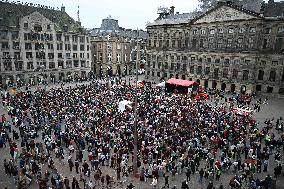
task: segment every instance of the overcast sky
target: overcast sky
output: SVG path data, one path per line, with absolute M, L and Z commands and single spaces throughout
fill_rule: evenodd
M 157 17 L 157 8 L 160 6 L 165 6 L 169 7 L 173 5 L 176 7 L 175 10 L 176 12 L 185 13 L 189 12 L 195 9 L 198 5 L 198 0 L 59 0 L 25 0 L 27 1 L 20 0 L 21 2 L 25 2 L 44 5 L 48 6 L 59 7 L 59 9 L 63 3 L 66 8 L 66 12 L 75 19 L 77 20 L 77 16 L 78 6 L 80 6 L 80 16 L 83 27 L 90 28 L 100 27 L 102 18 L 107 18 L 110 14 L 112 18 L 117 19 L 121 27 L 132 29 L 145 29 L 146 21 L 153 22 Z

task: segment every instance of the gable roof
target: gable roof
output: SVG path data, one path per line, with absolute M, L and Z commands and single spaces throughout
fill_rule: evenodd
M 16 4 L 5 2 L 1 2 L 0 0 L 0 28 L 3 29 L 7 29 L 11 27 L 14 28 L 19 28 L 19 20 L 24 17 L 33 13 L 34 12 L 38 12 L 45 17 L 56 24 L 56 28 L 57 32 L 59 30 L 64 31 L 63 27 L 66 26 L 68 27 L 68 31 L 77 32 L 82 32 L 82 27 L 71 17 L 65 12 L 64 11 L 48 9 L 44 8 L 25 5 L 20 4 Z
M 218 2 L 217 6 L 216 6 L 208 11 L 193 19 L 191 22 L 192 23 L 196 22 L 196 21 L 201 19 L 207 16 L 211 13 L 212 13 L 218 9 L 222 7 L 228 7 L 240 12 L 244 13 L 251 16 L 251 17 L 262 18 L 259 13 L 242 8 L 242 7 L 229 2 Z

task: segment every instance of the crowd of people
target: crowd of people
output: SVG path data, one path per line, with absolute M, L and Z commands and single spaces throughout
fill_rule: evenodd
M 236 105 L 234 97 L 211 95 L 209 100 L 193 99 L 186 95 L 178 94 L 166 94 L 154 87 L 148 86 L 138 90 L 137 122 L 138 128 L 138 154 L 139 182 L 133 178 L 133 155 L 134 144 L 133 127 L 135 119 L 134 106 L 122 112 L 118 110 L 118 105 L 121 100 L 135 101 L 135 87 L 119 81 L 113 86 L 101 81 L 95 81 L 91 83 L 72 87 L 56 87 L 49 90 L 26 91 L 11 95 L 5 92 L 2 96 L 3 106 L 7 109 L 8 115 L 2 115 L 0 122 L 0 147 L 9 149 L 10 157 L 3 161 L 6 174 L 14 179 L 15 184 L 20 188 L 27 188 L 36 182 L 40 189 L 53 188 L 57 189 L 102 188 L 139 188 L 138 182 L 149 183 L 147 188 L 191 188 L 192 183 L 197 184 L 196 188 L 218 189 L 227 188 L 270 188 L 275 186 L 275 179 L 282 177 L 282 158 L 284 147 L 283 118 L 268 118 L 265 122 L 260 124 L 251 116 L 244 116 L 236 114 L 232 110 Z M 259 111 L 263 103 L 259 98 L 253 105 Z M 175 186 L 177 180 L 181 180 L 181 186 Z M 265 177 L 259 178 L 261 172 L 265 172 Z M 230 178 L 225 181 L 222 177 Z

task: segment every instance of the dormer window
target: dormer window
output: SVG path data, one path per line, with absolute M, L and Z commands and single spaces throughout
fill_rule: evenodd
M 34 31 L 39 32 L 43 31 L 42 30 L 42 26 L 37 24 L 34 26 Z
M 49 25 L 47 25 L 47 30 L 50 30 L 51 28 L 51 26 Z
M 65 25 L 63 27 L 64 32 L 67 32 L 68 31 L 68 27 L 69 26 Z
M 24 24 L 24 28 L 28 28 L 28 23 L 26 21 Z

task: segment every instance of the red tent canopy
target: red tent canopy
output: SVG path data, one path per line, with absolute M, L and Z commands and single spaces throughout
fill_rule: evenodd
M 182 86 L 188 87 L 193 85 L 195 82 L 195 81 L 184 80 L 180 79 L 172 78 L 167 81 L 168 84 L 172 84 Z

